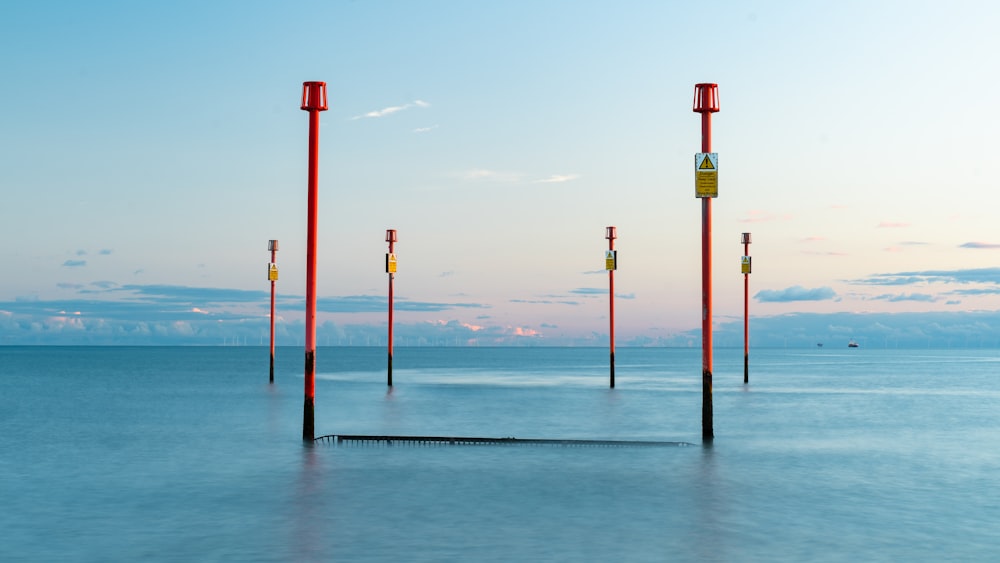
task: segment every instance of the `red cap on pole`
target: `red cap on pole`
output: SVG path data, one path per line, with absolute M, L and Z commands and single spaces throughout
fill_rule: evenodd
M 712 113 L 720 111 L 718 89 L 718 85 L 714 83 L 700 83 L 695 85 L 695 90 L 693 106 L 693 111 L 701 113 L 707 112 Z
M 300 109 L 308 111 L 326 111 L 328 108 L 327 101 L 326 82 L 303 82 L 303 88 L 302 101 Z

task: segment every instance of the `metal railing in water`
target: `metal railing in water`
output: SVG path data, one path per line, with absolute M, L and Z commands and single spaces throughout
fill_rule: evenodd
M 497 438 L 485 437 L 409 436 L 331 434 L 315 438 L 315 442 L 339 445 L 359 445 L 390 446 L 397 445 L 416 446 L 433 445 L 437 446 L 452 445 L 517 445 L 540 446 L 595 447 L 681 447 L 695 445 L 687 442 L 667 441 L 612 440 L 560 439 L 525 439 L 510 437 Z

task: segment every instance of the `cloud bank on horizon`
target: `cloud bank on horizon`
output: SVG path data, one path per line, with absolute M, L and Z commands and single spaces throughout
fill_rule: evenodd
M 79 297 L 67 299 L 22 298 L 0 303 L 0 344 L 191 344 L 210 345 L 259 342 L 268 336 L 268 291 L 158 284 L 119 284 L 105 280 L 84 284 L 64 284 L 64 289 L 72 291 Z M 796 335 L 796 345 L 807 345 L 813 340 L 861 337 L 893 342 L 893 346 L 966 345 L 993 344 L 988 332 L 1000 327 L 1000 311 L 958 312 L 834 313 L 787 313 L 752 317 L 754 341 L 761 346 L 787 345 L 790 333 Z M 569 331 L 553 322 L 483 325 L 497 316 L 477 312 L 474 323 L 451 317 L 399 323 L 396 332 L 404 345 L 603 345 L 608 335 L 602 331 Z M 1000 267 L 969 270 L 931 270 L 876 274 L 851 283 L 880 286 L 989 283 L 994 287 L 949 289 L 938 295 L 914 292 L 865 296 L 861 300 L 894 302 L 934 302 L 951 295 L 1000 294 Z M 385 295 L 354 295 L 318 298 L 317 311 L 332 315 L 319 329 L 324 341 L 336 345 L 384 345 L 386 323 L 351 321 L 353 317 L 387 312 L 388 301 Z M 303 296 L 277 294 L 278 344 L 291 345 L 301 342 Z M 696 346 L 700 340 L 700 329 L 691 328 L 668 334 L 634 329 L 620 344 L 624 346 Z M 812 288 L 793 286 L 780 290 L 760 290 L 754 297 L 760 303 L 787 303 L 846 299 L 828 287 Z M 467 301 L 429 302 L 397 297 L 395 307 L 398 312 L 449 314 L 463 310 L 496 309 L 492 304 Z M 554 294 L 531 299 L 508 299 L 512 304 L 581 306 L 585 303 Z M 605 288 L 580 287 L 567 290 L 565 294 L 604 301 L 608 296 Z M 718 321 L 718 340 L 724 344 L 742 326 L 741 321 Z M 978 319 L 976 331 L 968 331 L 970 314 Z M 616 299 L 635 300 L 634 294 L 616 294 Z

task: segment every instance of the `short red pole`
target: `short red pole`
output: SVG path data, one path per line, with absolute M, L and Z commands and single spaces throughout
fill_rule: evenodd
M 396 258 L 394 250 L 394 246 L 397 241 L 397 231 L 394 229 L 387 229 L 386 234 L 386 242 L 388 242 L 388 253 L 386 257 L 386 271 L 388 275 L 388 365 L 387 385 L 392 388 L 393 382 L 392 375 L 393 353 L 393 344 L 394 340 L 393 335 L 394 322 L 393 320 L 394 278 L 396 270 Z
M 608 226 L 606 229 L 606 237 L 609 246 L 606 255 L 605 265 L 609 275 L 609 314 L 610 332 L 609 336 L 610 348 L 610 388 L 615 388 L 615 326 L 614 303 L 614 273 L 617 267 L 616 258 L 616 252 L 614 248 L 614 242 L 617 237 L 615 226 Z
M 713 362 L 712 317 L 712 197 L 702 197 L 702 361 L 703 396 L 702 417 L 703 439 L 709 441 L 714 438 L 712 395 Z M 712 153 L 712 141 L 711 124 L 712 114 L 719 111 L 718 85 L 711 83 L 695 84 L 695 92 L 693 111 L 701 114 L 701 153 Z
M 269 240 L 268 248 L 271 253 L 271 259 L 268 269 L 268 278 L 270 281 L 270 370 L 270 383 L 274 384 L 275 333 L 275 298 L 276 282 L 278 278 L 278 271 L 276 263 L 276 252 L 278 249 L 278 240 Z
M 301 109 L 309 112 L 308 192 L 307 219 L 306 292 L 305 337 L 305 371 L 303 425 L 303 441 L 314 441 L 315 389 L 316 319 L 316 289 L 318 186 L 319 112 L 328 110 L 326 87 L 326 82 L 304 82 Z
M 751 241 L 751 233 L 742 233 L 742 242 L 744 246 L 744 255 L 741 264 L 741 269 L 744 276 L 744 384 L 748 384 L 749 364 L 749 275 L 751 271 L 751 267 L 749 251 L 749 245 Z

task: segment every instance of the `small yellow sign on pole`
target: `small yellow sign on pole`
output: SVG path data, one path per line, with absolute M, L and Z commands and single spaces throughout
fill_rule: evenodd
M 276 263 L 269 263 L 268 268 L 268 281 L 278 281 L 278 268 Z
M 397 269 L 397 261 L 396 254 L 392 253 L 386 253 L 386 272 L 392 274 L 396 273 Z
M 741 274 L 751 274 L 751 256 L 741 256 Z
M 696 198 L 713 198 L 718 197 L 718 153 L 696 153 L 695 157 L 696 193 Z
M 617 250 L 605 250 L 605 269 L 609 271 L 617 269 Z

